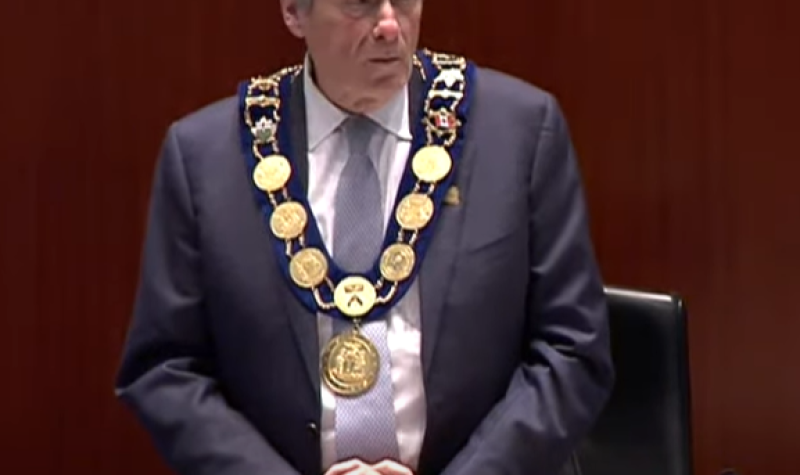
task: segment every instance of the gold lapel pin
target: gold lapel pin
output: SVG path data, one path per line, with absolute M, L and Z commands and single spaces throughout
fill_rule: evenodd
M 443 200 L 445 204 L 454 206 L 460 204 L 460 194 L 459 189 L 455 186 L 451 186 L 448 190 L 445 195 Z

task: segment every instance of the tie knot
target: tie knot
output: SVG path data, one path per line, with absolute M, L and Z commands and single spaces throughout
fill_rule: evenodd
M 376 129 L 376 123 L 366 116 L 360 115 L 355 115 L 348 119 L 344 125 L 344 129 L 347 139 L 349 148 L 350 156 L 367 156 L 371 139 Z

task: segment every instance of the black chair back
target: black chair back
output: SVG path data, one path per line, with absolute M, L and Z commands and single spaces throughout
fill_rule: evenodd
M 615 387 L 607 406 L 586 441 L 577 452 L 577 463 L 571 468 L 582 475 L 692 475 L 691 442 L 690 389 L 686 319 L 687 315 L 684 303 L 679 296 L 609 287 L 606 291 L 608 299 L 613 355 L 617 377 Z

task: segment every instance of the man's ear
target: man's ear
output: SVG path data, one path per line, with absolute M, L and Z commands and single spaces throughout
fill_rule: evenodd
M 299 16 L 300 14 L 297 3 L 297 0 L 280 0 L 282 17 L 290 33 L 299 38 L 304 38 L 304 33 Z

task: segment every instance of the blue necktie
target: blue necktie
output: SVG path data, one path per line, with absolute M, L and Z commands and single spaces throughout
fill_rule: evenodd
M 377 124 L 363 116 L 353 116 L 343 126 L 348 145 L 349 157 L 341 174 L 335 196 L 333 259 L 347 273 L 361 273 L 371 269 L 381 250 L 383 238 L 383 203 L 379 178 L 376 168 L 369 156 L 368 148 L 371 137 L 375 134 Z M 337 397 L 335 417 L 335 435 L 338 460 L 358 458 L 368 463 L 374 463 L 387 458 L 397 460 L 399 455 L 397 440 L 390 366 L 390 356 L 386 340 L 387 324 L 385 319 L 361 323 L 361 332 L 375 345 L 380 357 L 379 379 L 370 391 L 358 397 Z M 354 323 L 335 318 L 334 323 L 334 335 L 352 329 Z

